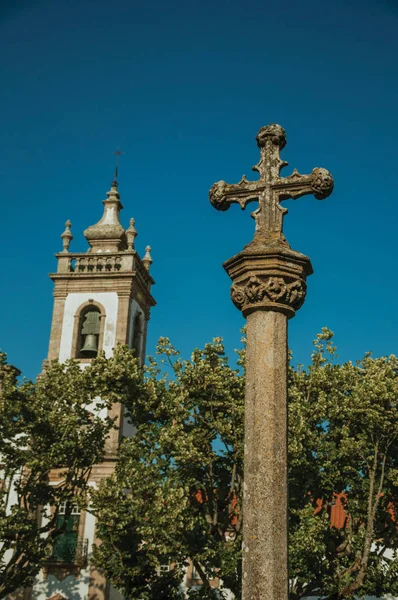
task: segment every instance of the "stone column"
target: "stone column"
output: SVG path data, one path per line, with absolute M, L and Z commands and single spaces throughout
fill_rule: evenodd
M 248 315 L 247 322 L 246 393 L 244 473 L 243 526 L 244 547 L 243 558 L 243 598 L 261 598 L 286 599 L 288 575 L 287 538 L 287 316 L 283 313 L 259 310 Z M 267 597 L 261 591 L 266 590 Z
M 288 600 L 288 516 L 287 465 L 287 323 L 304 302 L 306 290 L 306 277 L 312 273 L 311 263 L 307 257 L 286 247 L 263 247 L 256 245 L 248 248 L 223 264 L 233 281 L 231 296 L 234 303 L 247 319 L 244 469 L 243 524 L 243 600 Z

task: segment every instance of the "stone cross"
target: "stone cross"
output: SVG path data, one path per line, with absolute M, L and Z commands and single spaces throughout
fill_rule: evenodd
M 286 136 L 285 131 L 280 125 L 273 124 L 261 128 L 257 136 L 257 143 L 260 150 L 260 162 L 252 168 L 259 173 L 260 177 L 258 181 L 250 182 L 244 175 L 238 184 L 228 184 L 223 181 L 215 182 L 210 191 L 210 200 L 214 207 L 220 210 L 227 210 L 232 203 L 238 203 L 243 210 L 249 202 L 259 200 L 259 207 L 252 214 L 256 221 L 256 228 L 255 241 L 265 241 L 279 243 L 286 243 L 283 233 L 283 218 L 288 210 L 280 205 L 280 201 L 290 198 L 295 199 L 308 194 L 312 194 L 318 199 L 324 199 L 333 191 L 333 180 L 329 172 L 322 168 L 315 168 L 310 175 L 302 175 L 295 169 L 292 175 L 284 178 L 280 177 L 280 170 L 289 164 L 285 161 L 280 159 L 280 151 L 286 146 Z
M 249 182 L 244 176 L 239 183 L 230 185 L 221 180 L 210 189 L 210 201 L 218 210 L 226 210 L 234 201 L 244 208 L 250 201 L 259 200 L 259 206 L 253 215 L 256 220 L 256 231 L 253 241 L 241 252 L 225 262 L 224 267 L 232 279 L 231 298 L 247 319 L 244 463 L 243 526 L 243 567 L 242 600 L 288 600 L 288 504 L 287 481 L 287 322 L 303 304 L 306 292 L 306 278 L 313 272 L 309 258 L 291 249 L 283 236 L 282 227 L 286 209 L 280 206 L 280 201 L 312 193 L 318 199 L 326 198 L 333 191 L 333 180 L 327 169 L 315 168 L 310 175 L 300 175 L 296 170 L 290 177 L 280 178 L 280 171 L 287 163 L 280 159 L 279 153 L 286 143 L 285 131 L 281 126 L 272 124 L 260 129 L 256 139 L 261 152 L 260 162 L 254 168 L 261 175 L 257 182 Z

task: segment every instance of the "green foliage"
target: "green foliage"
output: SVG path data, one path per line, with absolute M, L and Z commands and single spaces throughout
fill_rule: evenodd
M 160 339 L 157 358 L 151 358 L 147 367 L 140 368 L 133 352 L 119 346 L 110 360 L 101 355 L 83 370 L 72 361 L 62 365 L 53 362 L 35 384 L 26 381 L 19 386 L 3 355 L 0 359 L 0 454 L 2 458 L 0 490 L 0 596 L 30 583 L 48 555 L 53 540 L 63 532 L 56 525 L 59 503 L 66 502 L 69 511 L 75 502 L 98 515 L 97 532 L 103 543 L 94 550 L 94 561 L 128 598 L 177 600 L 183 596 L 179 586 L 189 561 L 202 577 L 202 587 L 189 589 L 189 598 L 223 598 L 223 589 L 230 589 L 240 598 L 243 463 L 244 351 L 239 352 L 238 369 L 230 368 L 220 338 L 193 353 L 190 360 L 183 360 L 166 339 Z M 311 595 L 337 599 L 368 595 L 398 594 L 398 540 L 396 520 L 398 481 L 398 359 L 394 356 L 375 358 L 368 354 L 358 363 L 338 364 L 331 331 L 325 329 L 317 337 L 309 368 L 289 368 L 290 598 L 294 600 Z M 114 474 L 88 499 L 87 482 L 92 466 L 101 460 L 112 421 L 99 415 L 113 403 L 122 402 L 137 434 L 121 442 Z M 331 519 L 335 501 L 344 503 L 345 521 L 340 528 Z M 49 486 L 50 471 L 58 469 L 63 473 L 61 486 Z M 211 585 L 214 578 L 222 579 L 221 596 Z M 173 565 L 169 572 L 160 568 L 163 564 Z
M 189 557 L 201 575 L 204 583 L 200 591 L 191 591 L 192 598 L 215 598 L 210 583 L 211 578 L 222 576 L 225 586 L 237 592 L 240 586 L 239 563 L 241 540 L 241 516 L 240 503 L 242 479 L 243 405 L 243 380 L 238 371 L 229 366 L 220 340 L 216 339 L 203 350 L 194 350 L 190 361 L 182 360 L 166 339 L 161 339 L 158 348 L 159 359 L 152 358 L 142 378 L 139 373 L 129 371 L 133 356 L 127 350 L 123 362 L 125 378 L 138 393 L 126 396 L 126 409 L 137 430 L 135 436 L 122 442 L 114 476 L 103 484 L 93 499 L 93 509 L 98 518 L 98 534 L 103 543 L 95 550 L 94 559 L 99 567 L 104 569 L 114 584 L 129 598 L 147 598 L 153 600 L 160 598 L 159 588 L 166 575 L 158 571 L 161 564 L 170 563 L 175 568 L 166 576 L 168 585 L 175 572 L 173 595 L 169 587 L 166 598 L 178 598 L 182 573 Z M 227 543 L 226 534 L 231 538 Z
M 337 364 L 332 332 L 325 328 L 315 341 L 315 349 L 309 369 L 290 369 L 289 393 L 290 397 L 290 505 L 291 517 L 290 524 L 291 598 L 318 595 L 336 598 L 349 598 L 355 596 L 397 594 L 398 542 L 397 525 L 393 518 L 393 509 L 397 506 L 398 428 L 398 360 L 394 355 L 375 359 L 369 354 L 356 363 Z M 331 515 L 334 503 L 340 499 L 335 495 L 339 493 L 347 516 L 342 527 L 331 526 Z
M 66 519 L 75 503 L 83 507 L 87 504 L 87 483 L 92 466 L 102 460 L 105 440 L 113 424 L 109 418 L 100 416 L 100 411 L 107 408 L 113 399 L 108 392 L 111 380 L 117 377 L 108 361 L 102 357 L 84 370 L 72 361 L 61 365 L 57 362 L 51 363 L 35 384 L 26 380 L 19 386 L 14 370 L 7 365 L 6 358 L 3 353 L 0 357 L 0 580 L 0 598 L 22 586 L 29 586 L 51 551 L 52 542 L 64 531 L 57 527 L 58 508 L 61 503 L 66 502 Z M 58 470 L 60 485 L 50 485 L 49 477 L 52 470 Z
M 114 476 L 102 485 L 94 500 L 94 510 L 98 517 L 98 532 L 103 544 L 94 552 L 97 565 L 104 569 L 114 584 L 130 598 L 178 598 L 181 574 L 189 558 L 203 578 L 203 587 L 189 592 L 191 598 L 213 599 L 216 595 L 210 585 L 211 577 L 221 577 L 224 586 L 240 597 L 240 577 L 242 462 L 244 373 L 229 366 L 219 339 L 192 354 L 191 361 L 183 361 L 165 338 L 158 346 L 159 357 L 151 360 L 144 373 L 137 371 L 128 350 L 120 364 L 128 414 L 137 428 L 136 436 L 122 442 Z M 309 368 L 289 368 L 289 454 L 291 599 L 297 599 L 309 595 L 348 599 L 354 595 L 398 593 L 397 528 L 390 508 L 396 505 L 398 478 L 397 452 L 398 420 L 398 360 L 395 356 L 373 359 L 369 354 L 357 363 L 337 364 L 332 332 L 325 329 L 317 337 Z M 343 528 L 331 527 L 331 511 L 339 493 L 347 514 Z M 165 576 L 158 567 L 167 561 L 176 568 Z M 243 368 L 245 355 L 241 351 L 238 363 Z M 390 558 L 385 555 L 385 548 L 391 549 Z

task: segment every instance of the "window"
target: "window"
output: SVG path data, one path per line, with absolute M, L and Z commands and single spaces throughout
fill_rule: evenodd
M 193 564 L 192 567 L 192 571 L 191 578 L 194 580 L 201 580 L 200 574 L 198 572 L 195 566 Z
M 58 515 L 65 515 L 66 511 L 66 502 L 64 502 L 60 504 L 58 512 Z M 80 515 L 80 510 L 77 506 L 73 506 L 71 512 L 70 510 L 71 515 Z
M 141 356 L 141 348 L 143 333 L 143 322 L 142 313 L 138 312 L 137 313 L 134 319 L 132 347 L 136 351 L 136 355 L 139 359 Z
M 81 312 L 79 323 L 79 329 L 78 352 L 77 356 L 81 358 L 93 358 L 98 355 L 99 345 L 100 323 L 100 310 L 95 306 L 89 306 Z
M 58 530 L 58 528 L 64 527 L 63 533 L 56 537 L 53 545 L 52 558 L 55 562 L 74 563 L 76 559 L 78 548 L 78 536 L 80 520 L 80 510 L 74 505 L 69 515 L 66 515 L 66 503 L 62 503 L 59 508 L 56 525 Z
M 170 565 L 168 564 L 161 564 L 159 568 L 160 573 L 165 573 L 170 571 Z

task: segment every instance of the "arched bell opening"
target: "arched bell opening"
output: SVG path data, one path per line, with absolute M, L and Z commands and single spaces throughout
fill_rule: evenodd
M 137 312 L 137 313 L 134 319 L 133 330 L 132 349 L 134 349 L 138 358 L 141 359 L 141 354 L 142 342 L 144 330 L 144 321 L 143 316 L 141 312 Z
M 80 318 L 80 326 L 78 348 L 78 358 L 93 358 L 98 355 L 99 347 L 100 323 L 100 311 L 98 307 L 93 306 L 91 307 L 86 307 L 82 312 Z
M 88 360 L 96 357 L 102 348 L 104 323 L 105 315 L 101 307 L 91 302 L 79 308 L 75 316 L 75 327 L 72 352 L 72 357 L 83 360 Z

